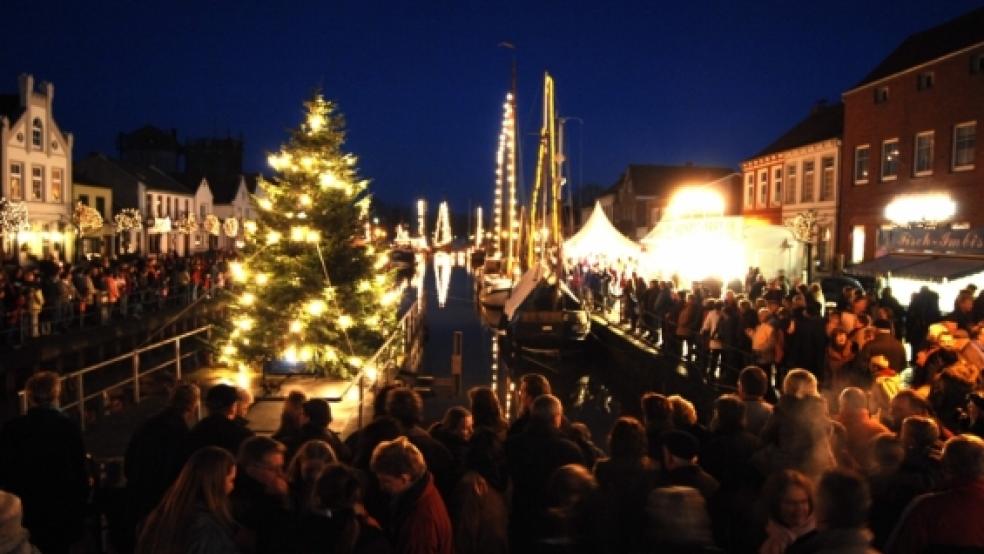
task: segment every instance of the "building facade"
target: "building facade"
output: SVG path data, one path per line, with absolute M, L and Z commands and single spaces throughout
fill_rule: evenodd
M 108 186 L 76 181 L 72 184 L 73 206 L 79 203 L 93 208 L 100 213 L 103 220 L 102 229 L 84 234 L 76 241 L 79 249 L 79 254 L 88 257 L 112 257 L 115 252 L 115 230 L 113 226 L 113 215 L 112 188 Z
M 192 244 L 192 233 L 183 232 L 180 224 L 206 195 L 198 195 L 176 179 L 153 166 L 144 166 L 112 159 L 100 154 L 95 154 L 77 162 L 75 169 L 75 180 L 106 186 L 112 189 L 116 213 L 127 208 L 138 210 L 143 218 L 141 228 L 120 233 L 118 253 L 142 253 L 151 254 L 172 253 L 186 255 L 194 251 Z M 211 207 L 206 205 L 206 212 L 211 214 Z M 200 184 L 207 189 L 207 181 Z
M 36 88 L 33 76 L 25 74 L 19 77 L 19 89 L 17 94 L 0 94 L 0 195 L 10 201 L 26 203 L 30 228 L 19 232 L 16 237 L 4 237 L 4 251 L 9 253 L 15 248 L 40 258 L 71 259 L 74 239 L 71 222 L 72 205 L 71 190 L 73 135 L 61 130 L 53 115 L 54 84 L 42 83 Z
M 778 225 L 787 225 L 799 215 L 814 212 L 816 216 L 816 228 L 813 234 L 810 264 L 816 269 L 824 271 L 832 269 L 835 249 L 840 150 L 843 121 L 843 104 L 818 103 L 805 118 L 752 158 L 742 163 L 744 190 L 742 215 Z
M 984 7 L 936 27 L 909 37 L 852 89 L 844 93 L 845 122 L 841 168 L 841 199 L 838 250 L 857 272 L 898 277 L 893 286 L 905 302 L 903 287 L 933 282 L 953 284 L 984 272 L 984 248 L 975 248 L 976 236 L 984 236 L 984 148 L 977 136 L 984 121 Z

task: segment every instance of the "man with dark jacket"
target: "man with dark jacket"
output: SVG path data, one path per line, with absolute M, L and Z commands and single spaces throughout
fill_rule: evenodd
M 5 424 L 0 432 L 0 489 L 13 493 L 21 498 L 23 506 L 23 524 L 30 532 L 32 542 L 44 553 L 67 553 L 73 544 L 82 537 L 89 479 L 85 467 L 86 453 L 80 429 L 59 411 L 58 405 L 61 389 L 59 377 L 54 372 L 43 371 L 32 376 L 25 385 L 29 408 L 27 414 L 12 419 Z
M 125 453 L 124 471 L 127 481 L 127 492 L 129 508 L 128 516 L 132 519 L 132 525 L 127 525 L 127 530 L 132 533 L 138 523 L 156 507 L 181 470 L 185 443 L 191 426 L 197 417 L 200 398 L 199 388 L 193 384 L 182 384 L 174 388 L 166 408 L 140 425 L 133 434 Z
M 392 497 L 386 530 L 397 554 L 450 554 L 454 551 L 453 532 L 445 504 L 434 485 L 434 480 L 427 467 L 424 455 L 405 437 L 399 437 L 395 440 L 382 442 L 374 449 L 370 466 L 383 492 Z
M 212 387 L 206 395 L 205 402 L 209 415 L 197 423 L 191 430 L 187 438 L 184 451 L 184 459 L 188 458 L 193 453 L 204 446 L 217 446 L 225 449 L 235 456 L 243 442 L 255 433 L 235 422 L 237 404 L 239 400 L 237 389 L 229 385 L 219 384 Z
M 849 554 L 879 554 L 870 545 L 872 536 L 866 527 L 868 513 L 871 503 L 868 484 L 862 476 L 846 470 L 835 469 L 824 474 L 819 483 L 816 508 L 817 530 L 803 535 L 785 550 L 786 554 L 824 554 L 828 553 Z
M 870 360 L 876 356 L 883 356 L 888 360 L 890 368 L 896 372 L 900 372 L 906 368 L 906 352 L 901 342 L 892 335 L 892 322 L 884 319 L 878 319 L 873 323 L 877 331 L 874 339 L 865 344 L 856 358 L 855 363 L 858 374 L 870 379 L 871 374 L 870 367 Z
M 406 436 L 423 455 L 429 470 L 433 475 L 435 481 L 435 485 L 445 498 L 449 498 L 455 486 L 455 466 L 453 457 L 446 447 L 434 438 L 424 429 L 420 425 L 423 418 L 423 402 L 418 392 L 405 388 L 400 388 L 390 392 L 387 399 L 387 413 L 399 422 L 402 434 Z
M 544 528 L 539 522 L 546 505 L 544 495 L 547 482 L 555 470 L 567 464 L 584 464 L 582 453 L 577 445 L 563 436 L 560 429 L 564 411 L 559 400 L 554 395 L 544 394 L 534 400 L 529 409 L 529 422 L 524 432 L 508 437 L 505 447 L 508 471 L 514 485 L 510 523 L 511 542 L 514 552 L 527 552 L 533 547 L 537 530 Z
M 296 435 L 286 440 L 287 454 L 286 458 L 289 462 L 303 445 L 310 440 L 320 440 L 329 444 L 339 462 L 349 464 L 353 460 L 349 449 L 333 431 L 328 427 L 332 420 L 330 405 L 325 399 L 309 399 L 302 404 L 301 429 Z
M 530 419 L 529 410 L 534 400 L 540 396 L 552 393 L 551 385 L 544 375 L 536 373 L 528 373 L 521 376 L 517 397 L 519 408 L 519 415 L 510 426 L 508 432 L 508 436 L 512 436 L 523 432 L 528 424 Z
M 230 496 L 233 519 L 249 531 L 255 545 L 255 552 L 291 552 L 295 535 L 292 531 L 293 520 L 288 509 L 288 485 L 284 468 L 286 450 L 283 444 L 268 437 L 257 436 L 249 438 L 242 443 L 237 460 L 237 471 L 234 489 Z
M 926 494 L 915 499 L 909 506 L 897 526 L 884 551 L 889 554 L 896 554 L 926 552 L 984 552 L 984 528 L 981 524 L 981 515 L 984 504 L 984 439 L 970 435 L 960 435 L 947 441 L 944 447 L 943 464 L 949 487 L 942 492 Z
M 697 461 L 700 445 L 697 439 L 685 431 L 672 430 L 662 436 L 664 477 L 659 486 L 679 486 L 695 488 L 707 501 L 719 490 L 719 484 L 717 480 L 698 466 Z

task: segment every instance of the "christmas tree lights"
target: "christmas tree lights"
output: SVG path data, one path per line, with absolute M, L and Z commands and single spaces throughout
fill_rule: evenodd
M 233 285 L 229 316 L 222 323 L 217 346 L 219 361 L 241 370 L 273 362 L 344 377 L 356 372 L 395 326 L 398 298 L 394 299 L 393 279 L 385 271 L 388 254 L 365 240 L 363 231 L 369 208 L 368 181 L 359 178 L 354 156 L 343 151 L 344 122 L 334 105 L 319 94 L 306 103 L 305 120 L 279 152 L 271 154 L 267 160 L 278 176 L 259 182 L 261 194 L 254 200 L 259 216 L 245 228 L 247 241 L 243 260 L 229 264 Z

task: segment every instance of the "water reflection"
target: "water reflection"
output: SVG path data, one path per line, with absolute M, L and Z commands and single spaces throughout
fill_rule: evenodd
M 435 284 L 439 309 L 446 306 L 451 280 L 451 276 L 453 268 L 453 260 L 452 255 L 444 252 L 436 252 L 433 257 Z

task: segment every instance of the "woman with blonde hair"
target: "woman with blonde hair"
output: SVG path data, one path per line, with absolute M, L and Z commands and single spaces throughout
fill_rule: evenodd
M 304 512 L 313 510 L 316 504 L 314 492 L 316 484 L 325 468 L 330 465 L 338 462 L 335 452 L 327 442 L 318 440 L 312 440 L 303 444 L 290 462 L 288 469 L 288 479 L 292 508 L 297 512 Z
M 206 447 L 195 452 L 184 466 L 179 476 L 160 503 L 148 517 L 139 536 L 136 554 L 231 554 L 240 552 L 233 538 L 238 526 L 231 516 L 229 498 L 234 486 L 236 471 L 235 459 L 225 450 L 217 447 Z

